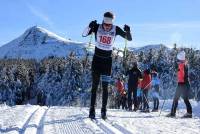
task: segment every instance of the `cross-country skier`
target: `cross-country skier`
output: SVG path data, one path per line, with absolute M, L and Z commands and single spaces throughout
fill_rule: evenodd
M 89 114 L 89 118 L 94 119 L 95 117 L 95 113 L 96 93 L 100 79 L 101 76 L 105 76 L 102 79 L 102 86 L 103 90 L 102 101 L 101 116 L 104 120 L 105 119 L 107 118 L 106 113 L 106 108 L 108 96 L 108 90 L 109 78 L 111 74 L 112 60 L 112 52 L 114 41 L 116 36 L 119 35 L 124 38 L 125 38 L 130 41 L 132 40 L 131 31 L 130 33 L 130 28 L 128 25 L 124 25 L 124 30 L 117 26 L 113 25 L 114 18 L 114 14 L 111 12 L 106 12 L 105 14 L 104 12 L 103 20 L 101 24 L 98 24 L 96 20 L 95 21 L 91 21 L 89 25 L 89 29 L 90 29 L 87 35 L 89 35 L 93 33 L 95 34 L 95 42 L 96 40 L 95 46 L 95 50 L 92 63 L 92 80 L 91 101 Z
M 168 114 L 167 117 L 175 117 L 176 115 L 176 109 L 178 105 L 178 101 L 180 97 L 181 95 L 183 99 L 185 104 L 186 104 L 187 109 L 187 113 L 182 117 L 187 118 L 192 118 L 192 108 L 190 103 L 189 100 L 190 85 L 188 77 L 188 67 L 187 62 L 185 58 L 185 53 L 186 52 L 182 51 L 177 54 L 177 61 L 178 59 L 177 66 L 177 76 L 178 84 L 175 95 L 173 101 L 172 107 L 171 109 L 171 113 Z

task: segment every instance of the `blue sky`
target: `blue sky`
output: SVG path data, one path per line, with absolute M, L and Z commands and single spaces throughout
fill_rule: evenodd
M 83 31 L 90 21 L 96 19 L 100 24 L 102 21 L 103 13 L 107 11 L 111 11 L 116 15 L 115 24 L 121 27 L 125 24 L 127 24 L 131 26 L 133 37 L 133 41 L 129 42 L 127 46 L 136 47 L 143 46 L 149 44 L 158 44 L 162 43 L 168 46 L 172 46 L 174 42 L 181 46 L 200 48 L 200 43 L 200 0 L 72 0 L 74 1 L 68 0 L 0 0 L 0 46 L 14 39 L 22 34 L 26 29 L 35 25 L 40 26 L 61 36 L 67 38 L 77 41 L 88 42 L 89 38 L 85 38 L 81 37 Z M 124 40 L 117 36 L 115 43 L 117 47 L 124 47 Z

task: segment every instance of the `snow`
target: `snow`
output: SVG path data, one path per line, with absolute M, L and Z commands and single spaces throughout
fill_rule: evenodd
M 38 134 L 48 133 L 49 134 L 61 134 L 66 133 L 77 134 L 108 133 L 117 134 L 124 133 L 128 134 L 132 133 L 137 134 L 176 134 L 180 134 L 184 133 L 191 134 L 199 134 L 200 130 L 200 103 L 195 102 L 197 101 L 190 100 L 193 107 L 193 118 L 189 119 L 184 119 L 180 118 L 185 112 L 185 106 L 182 100 L 179 101 L 179 106 L 176 118 L 168 118 L 164 116 L 169 113 L 172 104 L 172 100 L 166 100 L 163 110 L 159 117 L 160 112 L 142 113 L 138 111 L 136 112 L 129 112 L 124 110 L 118 109 L 108 109 L 107 114 L 109 119 L 105 121 L 100 118 L 100 109 L 96 109 L 96 114 L 97 120 L 92 121 L 88 117 L 88 108 L 59 106 L 49 107 L 44 106 L 24 105 L 19 105 L 11 107 L 4 105 L 0 105 L 0 133 L 13 134 L 18 133 L 33 134 L 37 133 Z M 161 100 L 161 105 L 163 102 Z

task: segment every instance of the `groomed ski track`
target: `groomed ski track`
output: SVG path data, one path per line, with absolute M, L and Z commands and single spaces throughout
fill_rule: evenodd
M 136 112 L 129 112 L 124 110 L 108 109 L 107 116 L 108 114 L 108 119 L 103 121 L 100 117 L 100 109 L 96 109 L 96 120 L 92 120 L 88 118 L 88 108 L 58 106 L 50 107 L 42 106 L 44 107 L 29 105 L 21 105 L 19 106 L 7 107 L 9 106 L 0 107 L 0 133 L 5 134 L 95 134 L 106 134 L 104 133 L 113 134 L 142 134 L 165 133 L 165 134 L 172 133 L 172 134 L 179 133 L 185 133 L 198 134 L 200 130 L 200 120 L 199 116 L 195 116 L 191 119 L 184 119 L 178 118 L 183 115 L 185 111 L 184 107 L 179 109 L 177 118 L 168 118 L 164 116 L 170 111 L 167 107 L 162 113 L 160 117 L 158 112 L 144 113 Z

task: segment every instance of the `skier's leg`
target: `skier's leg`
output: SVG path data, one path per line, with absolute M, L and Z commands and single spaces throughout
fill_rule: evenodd
M 91 95 L 91 99 L 90 108 L 89 117 L 94 118 L 95 118 L 95 111 L 96 97 L 96 93 L 98 86 L 100 78 L 100 74 L 98 73 L 92 72 L 92 86 Z
M 108 82 L 102 82 L 103 91 L 102 100 L 102 109 L 106 109 L 108 96 Z
M 138 108 L 137 101 L 137 87 L 133 89 L 133 94 L 134 106 L 134 110 L 135 112 Z
M 182 91 L 181 87 L 182 89 L 181 85 L 178 85 L 177 89 L 176 90 L 175 96 L 174 97 L 172 106 L 171 111 L 171 115 L 173 115 L 173 117 L 176 113 L 176 109 L 178 105 L 178 101 L 181 95 L 181 89 Z
M 132 91 L 130 87 L 128 89 L 128 109 L 131 110 L 132 110 Z
M 106 109 L 108 97 L 108 87 L 110 80 L 110 76 L 109 75 L 105 75 L 101 77 L 105 77 L 101 79 L 102 83 L 103 92 L 102 99 L 102 104 L 101 115 L 102 119 L 106 119 L 107 118 L 106 113 Z
M 157 98 L 153 97 L 153 107 L 154 105 L 153 110 L 157 109 L 156 108 L 156 99 Z
M 188 98 L 189 92 L 189 90 L 185 84 L 183 87 L 183 96 L 182 96 L 187 109 L 187 113 L 192 114 L 192 107 L 189 101 L 189 96 Z
M 122 108 L 123 110 L 125 106 L 124 103 L 124 96 L 122 96 L 121 99 Z
M 159 98 L 157 98 L 157 103 L 156 110 L 158 110 L 159 106 Z
M 145 103 L 145 92 L 146 91 L 142 90 L 142 110 L 145 110 L 145 106 L 146 108 Z
M 146 90 L 146 100 L 147 110 L 149 110 L 149 106 L 148 95 L 148 90 Z

